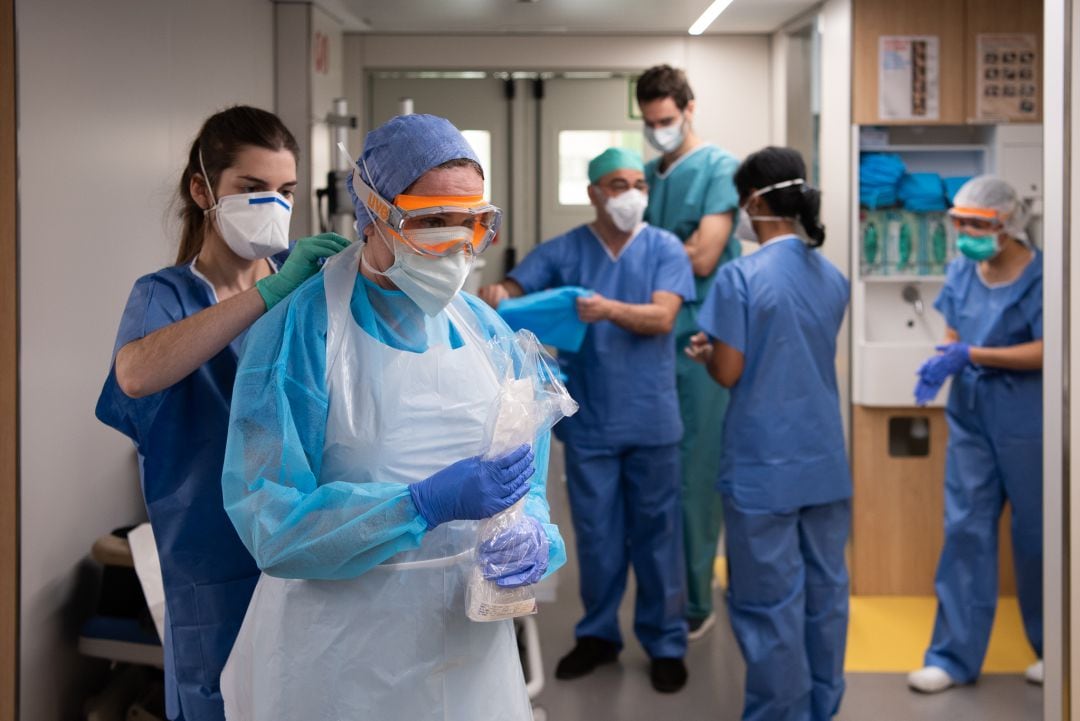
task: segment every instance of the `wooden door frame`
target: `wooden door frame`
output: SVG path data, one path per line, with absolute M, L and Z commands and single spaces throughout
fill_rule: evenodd
M 18 358 L 17 224 L 16 95 L 14 0 L 0 0 L 0 721 L 15 721 L 18 689 L 19 588 L 18 567 Z

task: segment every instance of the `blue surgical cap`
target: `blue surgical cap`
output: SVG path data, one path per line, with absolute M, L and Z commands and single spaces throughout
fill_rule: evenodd
M 454 159 L 469 159 L 479 163 L 479 159 L 459 130 L 445 118 L 423 114 L 411 114 L 396 117 L 367 134 L 363 151 L 358 161 L 363 179 L 385 199 L 391 202 L 429 170 Z M 358 201 L 350 175 L 347 184 L 354 205 L 358 231 L 362 234 L 370 219 L 364 205 Z
M 644 171 L 644 165 L 640 155 L 633 151 L 622 148 L 613 147 L 606 150 L 598 156 L 591 160 L 588 166 L 588 175 L 590 183 L 594 184 L 605 175 L 618 170 L 625 169 Z

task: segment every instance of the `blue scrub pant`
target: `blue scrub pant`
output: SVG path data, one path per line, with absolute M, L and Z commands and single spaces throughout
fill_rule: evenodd
M 585 615 L 575 628 L 576 637 L 595 636 L 623 646 L 617 612 L 626 587 L 629 564 L 633 565 L 637 586 L 634 631 L 650 658 L 683 658 L 687 642 L 680 496 L 679 445 L 653 447 L 585 448 L 566 443 L 565 450 L 568 487 L 580 568 L 580 586 Z
M 1029 404 L 1018 403 L 1004 387 L 994 388 L 1000 380 L 979 382 L 976 389 L 958 389 L 957 402 L 950 401 L 947 417 L 950 432 L 946 463 L 945 496 L 945 540 L 935 579 L 938 608 L 931 645 L 925 656 L 925 664 L 943 668 L 959 683 L 973 682 L 979 675 L 990 637 L 998 596 L 999 520 L 1006 499 L 1012 509 L 1011 528 L 1018 598 L 1026 635 L 1037 656 L 1042 658 L 1042 437 L 1039 419 L 1018 418 Z M 978 397 L 966 398 L 978 390 Z
M 849 533 L 851 513 L 849 500 L 779 512 L 744 510 L 727 495 L 723 497 L 729 577 L 728 604 L 732 627 L 746 663 L 746 691 L 742 721 L 827 721 L 837 713 L 845 687 L 843 669 L 847 630 L 849 587 L 844 551 Z

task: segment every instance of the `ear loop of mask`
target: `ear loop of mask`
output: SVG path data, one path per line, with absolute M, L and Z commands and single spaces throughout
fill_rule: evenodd
M 805 180 L 801 178 L 797 178 L 780 182 L 755 191 L 747 202 L 747 207 L 754 198 L 760 197 L 772 191 L 795 186 L 805 185 Z M 778 216 L 750 215 L 748 210 L 745 211 L 750 219 L 763 222 L 768 221 L 783 221 L 798 220 L 794 217 Z
M 198 156 L 200 168 L 204 182 L 212 200 L 212 205 L 203 211 L 204 215 L 208 215 L 211 211 L 215 210 L 218 204 L 208 175 L 205 169 L 201 147 L 201 140 L 198 152 Z

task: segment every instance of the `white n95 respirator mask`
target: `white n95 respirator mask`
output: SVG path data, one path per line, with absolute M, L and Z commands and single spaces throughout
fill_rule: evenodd
M 605 203 L 605 209 L 615 226 L 624 233 L 630 233 L 642 222 L 649 198 L 641 191 L 634 187 L 620 194 L 607 199 Z
M 646 126 L 644 130 L 644 134 L 647 141 L 653 148 L 662 153 L 671 153 L 681 147 L 685 139 L 684 125 L 686 120 L 682 120 L 669 126 L 654 128 Z
M 361 263 L 370 272 L 387 278 L 427 315 L 433 317 L 439 314 L 462 288 L 472 268 L 475 257 L 471 251 L 466 249 L 444 256 L 434 256 L 420 253 L 399 242 L 387 238 L 377 220 L 372 219 L 376 232 L 394 253 L 394 263 L 385 271 L 379 271 L 370 265 L 365 254 L 361 256 Z M 460 241 L 466 243 L 472 238 L 473 229 L 464 227 L 449 227 L 410 231 L 410 233 L 424 234 L 424 241 L 438 243 Z
M 273 256 L 288 249 L 292 205 L 279 193 L 272 191 L 228 195 L 220 198 L 215 197 L 204 168 L 202 168 L 208 191 L 214 204 L 203 212 L 208 218 L 212 212 L 219 232 L 228 247 L 238 256 L 250 261 Z M 200 150 L 200 166 L 202 167 L 202 159 Z

